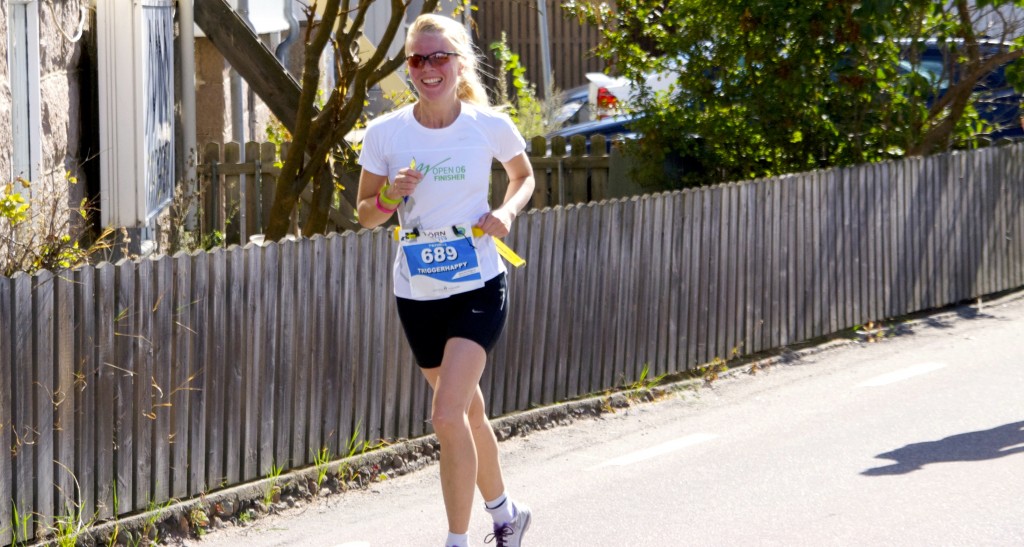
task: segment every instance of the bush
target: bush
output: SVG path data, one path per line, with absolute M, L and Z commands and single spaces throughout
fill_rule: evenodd
M 19 271 L 31 274 L 39 270 L 56 271 L 73 267 L 87 261 L 92 253 L 109 248 L 107 241 L 112 232 L 107 230 L 87 246 L 89 203 L 84 199 L 76 206 L 70 205 L 70 188 L 78 181 L 67 172 L 64 180 L 53 183 L 33 184 L 23 178 L 0 186 L 0 274 L 10 276 Z

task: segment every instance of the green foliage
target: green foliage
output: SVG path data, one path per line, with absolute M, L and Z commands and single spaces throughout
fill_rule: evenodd
M 979 119 L 970 99 L 984 60 L 970 54 L 978 39 L 966 17 L 949 5 L 927 0 L 896 3 L 886 0 L 810 4 L 793 1 L 617 0 L 614 11 L 605 5 L 573 0 L 566 5 L 570 12 L 602 29 L 605 40 L 595 53 L 614 63 L 617 71 L 638 83 L 638 97 L 628 108 L 645 115 L 635 128 L 643 135 L 632 151 L 647 163 L 645 179 L 669 186 L 703 184 L 869 162 L 982 144 L 979 134 L 992 130 Z M 945 42 L 962 65 L 957 77 L 933 108 L 927 104 L 939 95 L 940 81 L 930 81 L 918 71 L 923 40 L 933 38 Z M 671 93 L 657 95 L 644 87 L 645 75 L 656 72 L 677 77 Z M 690 175 L 678 173 L 679 158 L 693 158 L 701 168 Z M 1019 49 L 1000 58 L 1004 63 L 1020 55 Z
M 278 482 L 284 468 L 275 464 L 271 464 L 271 469 L 267 477 L 269 480 L 264 491 L 263 503 L 266 505 L 270 505 L 281 492 L 281 488 Z
M 500 40 L 489 45 L 499 62 L 497 89 L 498 101 L 505 106 L 506 111 L 522 135 L 528 139 L 533 136 L 544 135 L 558 127 L 553 121 L 555 112 L 562 99 L 562 94 L 556 90 L 548 90 L 547 99 L 538 99 L 536 85 L 529 82 L 526 76 L 526 68 L 521 63 L 519 55 L 512 52 L 508 46 L 505 32 Z M 507 75 L 511 80 L 511 84 L 514 91 L 509 89 Z
M 29 273 L 44 270 L 56 271 L 71 268 L 88 260 L 90 255 L 109 248 L 109 239 L 113 232 L 109 230 L 103 232 L 91 242 L 86 241 L 89 235 L 86 220 L 91 212 L 89 203 L 83 199 L 76 207 L 70 206 L 70 188 L 77 184 L 77 179 L 67 172 L 63 180 L 44 184 L 34 184 L 22 179 L 0 186 L 0 275 L 10 276 L 19 271 Z
M 317 473 L 316 484 L 318 488 L 322 486 L 329 472 L 329 463 L 331 459 L 331 453 L 328 447 L 324 446 L 318 451 L 313 453 L 314 462 Z

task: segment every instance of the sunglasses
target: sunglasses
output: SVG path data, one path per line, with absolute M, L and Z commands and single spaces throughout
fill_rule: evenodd
M 459 56 L 459 53 L 455 52 L 438 51 L 427 55 L 412 54 L 406 57 L 409 67 L 416 69 L 420 69 L 427 63 L 436 68 L 446 65 L 449 61 L 451 56 Z

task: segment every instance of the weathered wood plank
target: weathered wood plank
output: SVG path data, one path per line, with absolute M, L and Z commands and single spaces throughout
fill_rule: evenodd
M 136 289 L 135 264 L 131 262 L 121 261 L 116 269 L 115 310 L 113 325 L 116 346 L 112 366 L 116 367 L 117 387 L 116 399 L 117 407 L 115 415 L 116 471 L 114 479 L 117 504 L 113 509 L 115 515 L 135 508 L 135 436 L 134 425 L 136 410 L 134 403 L 134 384 L 138 375 L 135 347 L 137 336 L 137 313 L 135 309 L 135 293 Z
M 550 325 L 545 330 L 545 353 L 540 359 L 544 364 L 550 379 L 548 383 L 549 391 L 545 391 L 545 400 L 557 401 L 566 399 L 568 382 L 566 348 L 572 331 L 563 324 L 563 318 L 569 317 L 565 314 L 567 293 L 571 292 L 572 282 L 565 276 L 573 271 L 567 263 L 571 258 L 566 251 L 567 243 L 566 234 L 568 213 L 566 208 L 558 207 L 544 214 L 548 219 L 547 234 L 544 239 L 547 274 L 543 276 L 550 285 L 548 299 L 549 303 L 547 317 Z
M 154 365 L 153 354 L 154 344 L 153 315 L 152 311 L 155 306 L 153 263 L 147 259 L 137 262 L 136 271 L 135 301 L 131 311 L 137 318 L 134 331 L 136 342 L 134 349 L 136 366 L 133 378 L 133 400 L 134 404 L 132 416 L 133 425 L 135 473 L 133 509 L 139 510 L 147 508 L 154 499 L 154 426 L 156 419 L 156 393 L 154 387 Z
M 225 244 L 239 244 L 241 240 L 241 230 L 243 205 L 241 193 L 242 182 L 240 175 L 228 174 L 222 171 L 223 181 L 223 193 L 224 201 L 220 204 L 223 208 L 222 214 L 223 222 L 220 228 L 224 235 Z M 224 164 L 229 165 L 241 163 L 242 153 L 241 144 L 236 142 L 227 142 L 224 146 Z
M 171 374 L 172 390 L 170 394 L 171 414 L 170 433 L 171 497 L 181 499 L 189 495 L 189 433 L 192 426 L 189 419 L 190 403 L 190 394 L 195 387 L 190 376 L 193 365 L 190 343 L 194 334 L 191 309 L 193 302 L 191 257 L 184 253 L 179 253 L 173 257 L 173 298 L 168 301 L 172 309 L 171 337 L 169 342 L 173 343 L 173 357 Z
M 53 517 L 56 513 L 54 461 L 56 455 L 53 442 L 54 426 L 54 363 L 56 351 L 54 345 L 54 324 L 55 318 L 54 275 L 48 271 L 40 271 L 33 276 L 32 305 L 33 344 L 34 354 L 30 363 L 34 380 L 26 391 L 32 392 L 32 403 L 34 407 L 34 436 L 38 440 L 35 452 L 35 519 L 37 536 L 43 534 L 54 522 Z
M 553 362 L 548 362 L 546 358 L 549 340 L 547 335 L 557 324 L 548 313 L 537 314 L 536 309 L 549 308 L 552 301 L 552 287 L 559 281 L 553 274 L 551 234 L 552 229 L 551 225 L 555 220 L 552 215 L 531 213 L 524 218 L 520 217 L 520 221 L 530 222 L 531 227 L 529 240 L 525 249 L 517 250 L 526 253 L 532 282 L 535 287 L 537 300 L 534 307 L 529 308 L 534 317 L 534 327 L 535 333 L 529 354 L 532 371 L 531 395 L 534 401 L 541 404 L 553 403 L 556 379 L 554 375 L 556 368 Z M 513 268 L 507 264 L 508 270 Z
M 320 415 L 322 443 L 335 456 L 339 455 L 342 447 L 340 441 L 341 434 L 340 419 L 342 384 L 341 370 L 343 365 L 345 330 L 349 314 L 355 314 L 355 310 L 350 310 L 344 294 L 344 280 L 347 275 L 342 269 L 344 258 L 344 238 L 349 236 L 332 234 L 326 239 L 325 252 L 326 299 L 325 320 L 324 369 L 321 401 L 323 406 Z
M 38 510 L 35 500 L 36 477 L 35 472 L 38 433 L 34 397 L 37 391 L 27 387 L 35 385 L 35 373 L 33 369 L 32 344 L 34 336 L 33 291 L 33 277 L 23 273 L 17 273 L 11 280 L 11 300 L 13 315 L 10 343 L 12 347 L 13 386 L 14 394 L 11 417 L 13 438 L 11 453 L 13 458 L 14 494 L 12 511 L 23 518 Z M 26 527 L 21 523 L 15 523 L 20 530 L 14 534 L 18 537 L 25 538 L 35 534 L 35 527 L 30 517 Z
M 78 479 L 76 474 L 75 441 L 79 433 L 75 414 L 77 394 L 76 385 L 80 386 L 81 382 L 76 380 L 77 367 L 75 361 L 75 325 L 74 272 L 65 270 L 56 273 L 53 280 L 54 290 L 54 311 L 53 328 L 55 340 L 54 357 L 53 413 L 54 417 L 54 459 L 50 464 L 55 465 L 54 474 L 54 514 L 65 516 L 74 513 L 82 503 L 81 490 L 75 485 Z
M 703 317 L 700 311 L 701 302 L 699 282 L 701 273 L 704 268 L 701 262 L 701 230 L 703 214 L 702 206 L 703 192 L 697 189 L 691 189 L 684 192 L 686 202 L 687 220 L 684 226 L 684 235 L 683 256 L 686 258 L 683 289 L 688 293 L 681 311 L 685 313 L 681 321 L 685 335 L 685 365 L 689 370 L 700 364 L 700 356 L 699 327 Z
M 249 251 L 254 255 L 251 260 L 262 265 L 258 291 L 253 296 L 262 310 L 262 322 L 266 335 L 259 337 L 255 342 L 259 355 L 254 357 L 252 361 L 254 379 L 253 383 L 254 411 L 259 423 L 253 443 L 256 454 L 256 465 L 255 476 L 262 477 L 270 473 L 275 462 L 275 432 L 278 425 L 275 409 L 278 381 L 277 372 L 280 361 L 279 349 L 280 319 L 278 301 L 281 279 L 279 256 L 279 244 L 273 243 Z
M 95 513 L 99 520 L 113 516 L 117 460 L 116 438 L 118 377 L 121 371 L 115 368 L 116 342 L 115 336 L 116 300 L 116 269 L 112 264 L 102 263 L 95 269 L 96 293 L 95 314 L 85 320 L 95 319 L 96 328 L 95 345 L 96 388 L 95 482 L 96 488 Z
M 293 432 L 294 409 L 293 394 L 295 387 L 294 371 L 299 350 L 297 339 L 296 308 L 296 285 L 292 280 L 297 279 L 298 269 L 296 252 L 298 248 L 289 241 L 285 240 L 276 245 L 279 256 L 280 266 L 278 279 L 279 303 L 280 309 L 278 318 L 279 332 L 279 351 L 275 377 L 274 408 L 274 432 L 275 442 L 272 466 L 287 469 L 291 455 L 291 444 Z
M 311 456 L 327 446 L 323 438 L 323 400 L 325 396 L 325 383 L 329 354 L 326 349 L 329 337 L 327 332 L 331 323 L 329 304 L 331 292 L 327 262 L 327 239 L 319 235 L 310 240 L 311 292 L 320 293 L 312 295 L 309 330 L 310 336 L 309 356 L 308 360 L 310 371 L 307 408 L 309 416 L 307 439 L 306 443 Z
M 0 275 L 0 377 L 9 380 L 0 382 L 0 447 L 11 447 L 7 450 L 0 450 L 0 500 L 11 500 L 6 503 L 0 503 L 0 522 L 13 524 L 12 503 L 16 503 L 13 488 L 15 482 L 14 465 L 12 460 L 15 456 L 14 415 L 14 408 L 11 389 L 12 383 L 15 379 L 15 362 L 12 353 L 12 340 L 14 340 L 15 310 L 12 304 L 12 283 L 10 279 Z M 13 532 L 8 524 L 0 527 L 0 543 L 7 545 L 13 542 Z
M 263 157 L 261 143 L 249 141 L 244 144 L 244 156 L 247 162 L 254 167 L 254 175 L 244 177 L 241 187 L 240 204 L 241 218 L 239 243 L 243 245 L 249 241 L 249 236 L 256 234 L 262 234 L 264 225 L 263 221 L 265 204 L 268 213 L 272 202 L 263 203 L 261 192 L 263 167 L 264 163 L 273 163 L 273 159 Z
M 96 290 L 95 284 L 96 270 L 91 267 L 82 267 L 69 274 L 74 281 L 71 288 L 74 310 L 70 318 L 74 346 L 70 358 L 74 376 L 70 394 L 74 405 L 73 416 L 75 432 L 72 437 L 73 451 L 73 463 L 68 463 L 80 488 L 71 487 L 76 493 L 82 514 L 95 515 L 97 494 L 96 481 L 97 461 L 96 452 L 99 446 L 96 437 L 96 425 L 101 409 L 110 405 L 104 400 L 97 400 L 99 373 L 95 358 L 97 345 Z M 6 356 L 0 341 L 0 377 L 11 378 L 3 369 L 3 360 Z M 9 416 L 3 405 L 2 385 L 0 388 L 0 416 Z M 3 281 L 0 281 L 0 310 L 8 309 L 3 305 Z M 0 332 L 10 332 L 2 327 L 4 313 L 0 311 Z M 2 439 L 4 425 L 0 419 L 0 444 Z M 0 499 L 4 499 L 2 489 L 0 485 Z M 0 457 L 0 470 L 4 463 Z
M 296 275 L 282 281 L 294 284 L 296 293 L 294 322 L 296 326 L 295 334 L 295 359 L 293 368 L 291 396 L 293 401 L 292 420 L 289 428 L 291 432 L 291 465 L 298 466 L 311 461 L 311 448 L 308 444 L 309 400 L 311 369 L 314 364 L 309 362 L 308 351 L 311 346 L 311 316 L 313 307 L 310 281 L 313 277 L 312 266 L 312 246 L 309 239 L 303 238 L 293 242 L 286 241 L 282 246 L 295 247 L 296 263 Z
M 174 262 L 170 257 L 162 256 L 151 263 L 153 294 L 152 305 L 149 309 L 152 320 L 151 340 L 152 368 L 151 387 L 152 391 L 153 437 L 152 462 L 153 482 L 151 503 L 161 503 L 170 499 L 173 484 L 172 469 L 172 451 L 173 445 L 172 428 L 173 398 L 176 388 L 173 375 L 173 345 L 172 326 L 174 307 Z
M 249 334 L 246 329 L 245 319 L 250 310 L 246 301 L 246 270 L 245 249 L 232 245 L 224 253 L 226 283 L 224 285 L 224 328 L 227 336 L 224 342 L 223 381 L 222 389 L 224 416 L 224 476 L 231 485 L 242 481 L 245 454 L 243 447 L 243 420 L 245 409 L 245 376 L 251 365 L 246 361 L 246 346 L 248 342 Z
M 189 318 L 189 373 L 190 384 L 188 412 L 190 424 L 188 438 L 188 483 L 190 492 L 201 492 L 207 490 L 210 484 L 208 475 L 207 438 L 209 415 L 207 410 L 213 396 L 211 378 L 212 365 L 210 360 L 212 340 L 216 335 L 212 332 L 210 318 L 213 302 L 211 296 L 209 278 L 210 268 L 207 253 L 198 253 L 191 256 L 191 300 L 187 311 Z
M 363 342 L 360 337 L 362 325 L 365 321 L 364 294 L 360 278 L 368 268 L 354 268 L 344 278 L 343 283 L 344 299 L 347 309 L 352 312 L 349 320 L 345 322 L 345 339 L 353 342 L 346 345 L 342 354 L 340 374 L 341 388 L 340 398 L 339 440 L 342 449 L 352 436 L 357 427 L 361 427 L 362 412 L 358 411 L 357 402 L 362 401 L 359 385 L 361 379 Z M 340 264 L 352 264 L 358 260 L 361 242 L 366 238 L 365 234 L 356 235 L 349 232 L 343 239 L 344 253 Z
M 580 206 L 565 207 L 565 225 L 564 246 L 564 254 L 561 263 L 564 269 L 562 278 L 564 287 L 559 305 L 567 327 L 564 331 L 564 349 L 560 352 L 561 356 L 565 386 L 564 394 L 568 399 L 580 395 L 580 370 L 582 366 L 581 358 L 585 337 L 579 326 L 584 320 L 580 307 L 583 301 L 582 295 L 584 290 L 581 281 L 583 277 L 585 244 L 580 234 L 585 233 L 585 225 L 581 229 L 582 218 Z
M 207 336 L 206 341 L 206 370 L 205 397 L 207 422 L 206 440 L 207 458 L 206 463 L 208 488 L 221 488 L 226 482 L 227 434 L 225 416 L 227 407 L 225 403 L 227 376 L 227 340 L 217 336 Z M 226 308 L 229 282 L 226 278 L 227 266 L 227 255 L 222 249 L 214 249 L 208 256 L 208 327 L 212 333 L 226 333 L 228 312 Z

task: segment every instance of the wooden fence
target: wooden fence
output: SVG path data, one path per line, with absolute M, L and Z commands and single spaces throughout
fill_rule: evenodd
M 473 40 L 480 48 L 485 56 L 484 75 L 488 89 L 494 89 L 495 78 L 499 64 L 489 46 L 493 43 L 500 41 L 504 32 L 510 50 L 521 57 L 520 65 L 527 68 L 526 78 L 537 87 L 541 95 L 545 95 L 540 37 L 540 25 L 536 1 L 517 0 L 489 0 L 474 17 Z M 556 89 L 565 90 L 588 83 L 584 75 L 588 72 L 601 72 L 607 63 L 594 55 L 593 51 L 603 40 L 599 29 L 568 14 L 564 9 L 562 0 L 545 0 L 548 22 L 553 82 Z
M 284 142 L 279 155 L 274 144 L 250 142 L 243 147 L 238 143 L 230 142 L 223 145 L 212 143 L 205 145 L 201 163 L 197 167 L 202 213 L 202 231 L 207 234 L 217 230 L 224 235 L 225 244 L 242 244 L 249 241 L 249 236 L 263 233 L 268 223 L 277 179 L 280 173 L 279 160 L 290 144 Z M 568 141 L 563 137 L 555 137 L 549 142 L 543 137 L 535 137 L 531 144 L 532 150 L 544 151 L 530 156 L 537 182 L 531 206 L 537 208 L 618 197 L 638 192 L 638 188 L 628 180 L 626 161 L 614 147 L 608 154 L 605 137 L 599 135 L 591 138 L 591 148 L 601 153 L 586 154 L 586 140 L 580 135 Z M 328 232 L 358 229 L 352 204 L 340 193 L 329 215 Z M 507 178 L 501 163 L 495 162 L 492 171 L 492 194 L 496 206 L 500 203 L 507 185 Z M 307 187 L 292 223 L 292 234 L 298 234 L 298 228 L 307 214 L 313 191 Z M 349 196 L 354 196 L 357 177 L 350 177 L 344 183 L 352 186 Z M 617 163 L 618 170 L 610 168 Z
M 82 268 L 68 272 L 0 277 L 0 467 L 0 513 L 0 544 L 11 544 L 14 515 L 29 515 L 28 534 L 45 531 L 67 507 L 78 507 L 86 519 L 112 517 L 264 476 L 275 466 L 290 468 L 310 464 L 317 449 L 339 454 L 356 429 L 362 439 L 414 437 L 428 433 L 429 396 L 401 334 L 390 292 L 390 266 L 397 250 L 383 229 Z M 1018 145 L 646 196 L 534 210 L 519 219 L 507 241 L 528 260 L 527 267 L 510 272 L 511 316 L 481 382 L 494 416 L 635 382 L 646 364 L 652 374 L 691 369 L 714 359 L 784 347 L 864 323 L 946 305 L 1024 285 L 1024 147 Z

